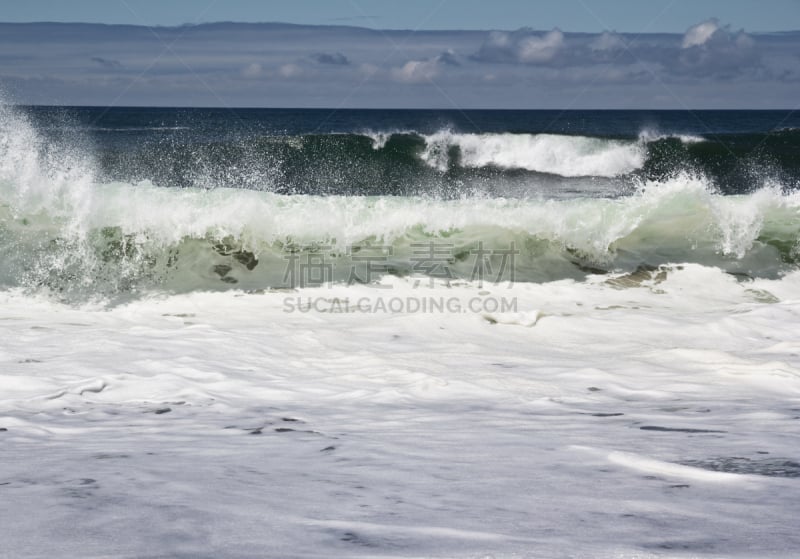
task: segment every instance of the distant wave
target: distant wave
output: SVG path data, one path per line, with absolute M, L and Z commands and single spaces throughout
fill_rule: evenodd
M 593 176 L 604 177 L 614 177 L 630 173 L 644 166 L 646 152 L 639 143 L 578 136 L 571 136 L 548 134 L 463 134 L 446 131 L 423 137 L 427 146 L 421 157 L 429 165 L 440 170 L 446 170 L 449 164 L 449 149 L 456 146 L 460 151 L 458 160 L 462 166 L 474 168 L 493 166 L 503 169 L 520 169 L 569 177 Z
M 423 139 L 425 146 L 419 157 L 429 166 L 443 172 L 455 165 L 468 168 L 493 167 L 506 170 L 524 170 L 567 177 L 598 177 L 611 178 L 629 174 L 644 167 L 647 157 L 647 144 L 667 139 L 675 138 L 688 145 L 706 141 L 703 137 L 680 134 L 665 134 L 646 129 L 640 133 L 638 140 L 621 140 L 605 138 L 554 134 L 496 133 L 475 134 L 461 133 L 445 130 L 428 135 L 407 131 L 368 131 L 363 133 L 372 140 L 373 149 L 380 150 L 385 148 L 393 136 L 414 135 Z
M 646 143 L 655 142 L 668 139 L 678 139 L 684 144 L 695 144 L 707 141 L 701 136 L 686 134 L 672 134 L 664 133 L 651 129 L 644 129 L 639 134 L 639 140 Z

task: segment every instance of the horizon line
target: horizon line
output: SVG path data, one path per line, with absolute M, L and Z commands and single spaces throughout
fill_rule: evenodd
M 85 105 L 63 104 L 0 103 L 0 106 L 5 106 L 25 108 L 96 109 L 104 110 L 125 109 L 148 109 L 213 110 L 229 111 L 244 110 L 284 110 L 288 111 L 313 110 L 338 112 L 347 111 L 441 111 L 455 112 L 476 111 L 537 111 L 570 112 L 604 111 L 613 112 L 651 111 L 666 112 L 734 112 L 739 111 L 762 112 L 795 112 L 797 108 L 683 108 L 675 109 L 653 108 L 515 108 L 503 107 L 497 108 L 479 107 L 475 108 L 397 107 L 300 107 L 278 106 L 188 106 L 166 105 Z
M 268 25 L 295 27 L 341 28 L 381 32 L 435 33 L 450 32 L 486 32 L 499 31 L 510 32 L 522 30 L 528 30 L 536 32 L 545 32 L 557 29 L 567 34 L 578 35 L 591 35 L 609 32 L 621 35 L 683 35 L 687 30 L 642 32 L 638 31 L 620 31 L 613 29 L 604 29 L 593 31 L 571 31 L 562 29 L 558 26 L 538 29 L 530 26 L 522 26 L 515 28 L 442 28 L 421 29 L 369 27 L 357 25 L 337 24 L 296 23 L 280 21 L 263 21 L 255 22 L 224 20 L 212 21 L 197 23 L 188 22 L 177 24 L 172 24 L 116 23 L 76 21 L 56 21 L 41 20 L 18 22 L 0 21 L 0 25 L 80 25 L 110 27 L 128 27 L 166 29 L 180 29 L 218 25 L 247 25 L 251 26 Z M 785 29 L 766 31 L 746 31 L 750 34 L 763 35 L 793 33 L 799 33 L 800 29 Z

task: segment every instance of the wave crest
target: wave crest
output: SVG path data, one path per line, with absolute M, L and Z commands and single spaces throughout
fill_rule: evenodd
M 646 151 L 640 143 L 589 137 L 546 134 L 462 134 L 445 131 L 424 137 L 426 146 L 421 156 L 428 165 L 443 171 L 449 167 L 451 160 L 451 148 L 455 147 L 459 149 L 458 160 L 462 166 L 474 168 L 492 166 L 504 169 L 520 169 L 569 177 L 615 177 L 627 174 L 641 168 L 645 164 Z

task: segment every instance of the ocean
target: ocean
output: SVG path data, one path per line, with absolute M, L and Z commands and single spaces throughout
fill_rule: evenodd
M 29 107 L 0 105 L 0 494 L 0 529 L 10 557 L 794 557 L 800 548 L 800 430 L 800 113 L 785 111 L 501 111 Z

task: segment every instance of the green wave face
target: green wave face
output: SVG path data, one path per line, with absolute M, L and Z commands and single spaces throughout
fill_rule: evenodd
M 685 175 L 666 182 L 651 183 L 634 195 L 615 199 L 533 200 L 484 199 L 440 200 L 423 197 L 290 196 L 239 190 L 166 189 L 154 186 L 118 184 L 88 187 L 91 195 L 80 200 L 87 213 L 59 205 L 23 212 L 5 202 L 0 210 L 0 255 L 4 263 L 0 283 L 5 287 L 45 288 L 68 297 L 118 297 L 150 290 L 187 291 L 199 289 L 256 289 L 309 286 L 323 282 L 376 282 L 383 274 L 432 276 L 442 279 L 530 282 L 583 278 L 586 274 L 651 268 L 670 263 L 696 262 L 751 276 L 773 277 L 797 265 L 800 231 L 800 197 L 765 188 L 749 195 L 724 196 L 710 192 L 702 180 Z M 482 261 L 489 266 L 483 276 L 476 275 Z

